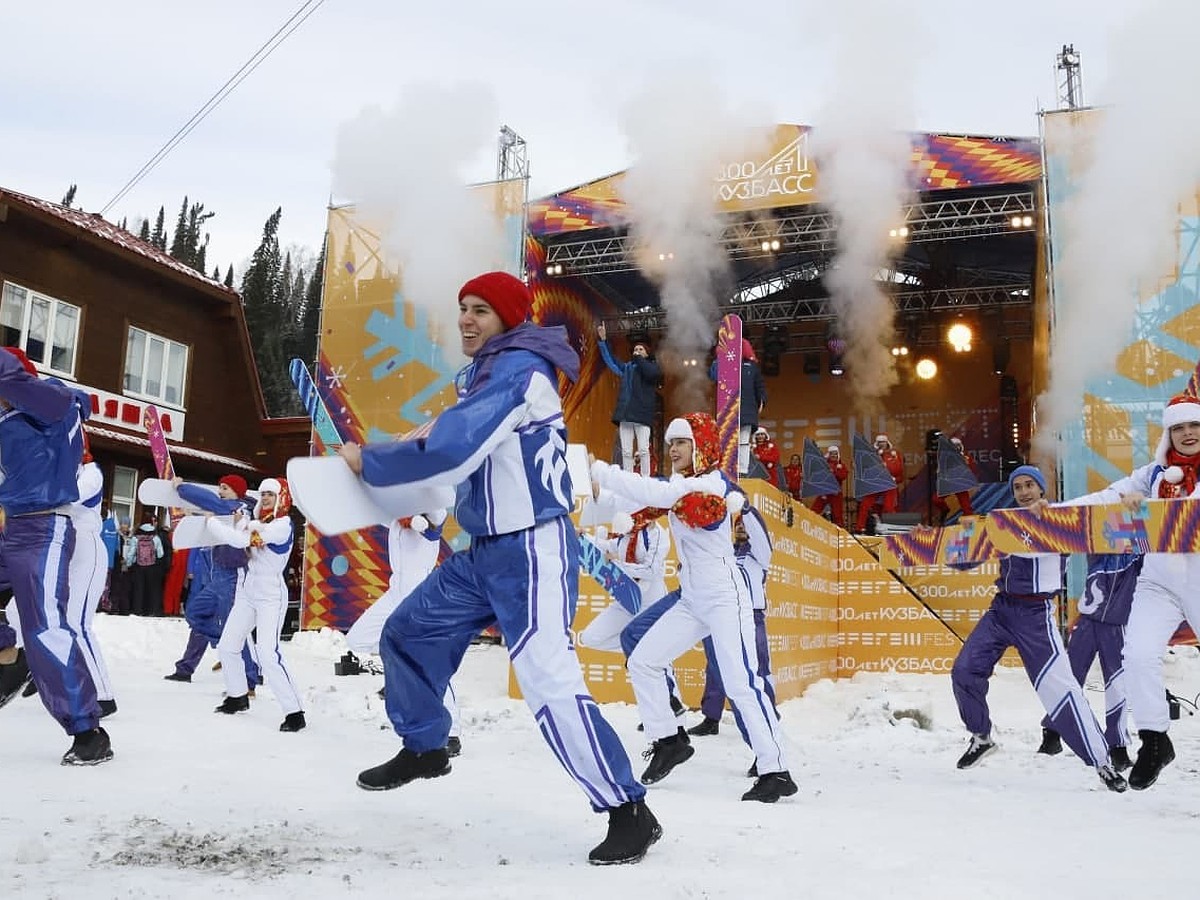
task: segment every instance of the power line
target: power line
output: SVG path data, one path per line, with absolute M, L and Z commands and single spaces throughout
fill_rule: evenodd
M 260 65 L 310 16 L 327 0 L 305 0 L 301 5 L 255 52 L 128 181 L 99 211 L 102 216 L 124 197 L 202 122 L 208 115 Z

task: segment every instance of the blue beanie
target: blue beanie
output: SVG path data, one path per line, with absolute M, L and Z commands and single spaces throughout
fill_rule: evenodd
M 1038 467 L 1031 465 L 1021 465 L 1014 470 L 1010 475 L 1008 481 L 1009 490 L 1012 491 L 1015 479 L 1019 476 L 1027 476 L 1033 479 L 1039 486 L 1045 495 L 1047 488 L 1045 477 Z

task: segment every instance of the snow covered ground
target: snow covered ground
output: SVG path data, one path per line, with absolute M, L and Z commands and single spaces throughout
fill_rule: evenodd
M 552 898 L 825 897 L 1013 898 L 1154 896 L 1196 886 L 1189 865 L 1200 829 L 1200 718 L 1185 717 L 1171 731 L 1179 757 L 1150 791 L 1113 795 L 1074 756 L 1037 757 L 1040 710 L 1021 670 L 1002 670 L 993 681 L 992 700 L 1001 750 L 969 773 L 953 767 L 965 743 L 945 675 L 875 675 L 816 686 L 781 710 L 799 795 L 774 806 L 740 802 L 751 757 L 728 716 L 718 737 L 695 738 L 696 756 L 648 793 L 666 834 L 639 866 L 591 868 L 585 857 L 606 829 L 546 750 L 524 705 L 506 698 L 506 652 L 490 645 L 471 648 L 456 686 L 463 710 L 463 752 L 449 776 L 382 793 L 365 793 L 353 784 L 358 771 L 393 756 L 399 745 L 384 717 L 377 676 L 335 677 L 332 663 L 345 648 L 338 634 L 299 634 L 284 650 L 305 690 L 309 729 L 295 735 L 277 732 L 282 715 L 264 687 L 248 715 L 215 716 L 222 685 L 210 653 L 191 685 L 162 681 L 186 640 L 182 621 L 100 617 L 99 630 L 118 688 L 119 713 L 106 722 L 117 757 L 96 769 L 57 765 L 69 742 L 35 699 L 17 699 L 0 713 L 0 862 L 5 898 L 256 897 Z M 1168 686 L 1188 698 L 1200 693 L 1200 655 L 1185 648 L 1168 659 Z M 631 753 L 643 750 L 633 707 L 605 708 Z

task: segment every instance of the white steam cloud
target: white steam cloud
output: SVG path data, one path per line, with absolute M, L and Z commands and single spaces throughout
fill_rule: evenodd
M 908 185 L 911 151 L 909 134 L 914 122 L 912 64 L 913 7 L 884 0 L 873 0 L 827 9 L 835 48 L 832 80 L 827 89 L 828 104 L 815 123 L 812 141 L 818 164 L 818 195 L 836 220 L 838 250 L 824 281 L 830 293 L 838 333 L 846 343 L 847 380 L 855 408 L 863 416 L 881 412 L 883 398 L 898 379 L 890 350 L 894 339 L 894 307 L 880 274 L 900 246 L 888 233 L 900 226 L 903 209 L 911 194 Z
M 1179 201 L 1191 197 L 1200 181 L 1200 118 L 1192 108 L 1195 85 L 1195 36 L 1200 33 L 1200 5 L 1192 0 L 1168 0 L 1149 5 L 1112 38 L 1109 75 L 1101 100 L 1103 118 L 1087 146 L 1073 148 L 1076 155 L 1090 160 L 1054 226 L 1062 251 L 1056 266 L 1056 318 L 1052 342 L 1049 389 L 1038 401 L 1038 428 L 1034 443 L 1035 455 L 1052 455 L 1058 433 L 1078 416 L 1087 381 L 1110 372 L 1120 351 L 1129 339 L 1139 290 L 1153 289 L 1157 280 L 1171 271 L 1177 244 L 1175 233 Z
M 498 131 L 498 111 L 494 97 L 486 87 L 475 85 L 427 86 L 406 89 L 392 110 L 369 106 L 340 128 L 333 167 L 334 193 L 355 203 L 359 218 L 377 230 L 387 259 L 401 265 L 402 290 L 406 299 L 427 312 L 437 341 L 450 360 L 461 356 L 456 327 L 458 289 L 466 280 L 484 271 L 507 268 L 503 229 L 490 204 L 490 194 L 468 190 L 468 167 L 479 160 Z
M 707 67 L 697 64 L 676 65 L 631 99 L 622 110 L 621 123 L 633 161 L 626 173 L 621 191 L 629 218 L 636 263 L 657 285 L 667 318 L 663 364 L 681 377 L 673 401 L 684 410 L 709 409 L 709 385 L 704 367 L 678 365 L 689 358 L 703 362 L 717 335 L 719 303 L 731 294 L 727 255 L 721 241 L 723 227 L 714 195 L 714 182 L 722 162 L 754 156 L 768 137 L 764 117 L 727 102 Z

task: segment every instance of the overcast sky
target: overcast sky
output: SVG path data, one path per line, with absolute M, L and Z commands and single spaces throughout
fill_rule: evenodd
M 745 97 L 781 122 L 811 123 L 828 100 L 827 3 L 787 0 L 735 3 L 717 0 L 523 0 L 409 4 L 392 0 L 327 0 L 151 174 L 107 214 L 109 219 L 152 217 L 163 204 L 172 223 L 184 193 L 218 214 L 211 222 L 210 263 L 239 269 L 257 244 L 263 223 L 276 206 L 283 206 L 282 241 L 316 248 L 322 238 L 337 129 L 368 105 L 391 108 L 402 90 L 415 84 L 475 82 L 490 86 L 500 113 L 496 126 L 507 124 L 529 141 L 533 197 L 620 170 L 630 161 L 618 122 L 621 106 L 645 87 L 650 73 L 676 60 L 703 61 L 731 97 Z M 175 0 L 45 0 L 39 3 L 4 2 L 0 17 L 0 186 L 56 201 L 77 182 L 76 206 L 97 212 L 190 116 L 301 6 L 301 0 L 213 0 L 186 7 Z M 907 3 L 921 37 L 909 53 L 917 130 L 1005 135 L 1037 135 L 1037 109 L 1056 106 L 1055 55 L 1065 41 L 1081 52 L 1086 100 L 1102 101 L 1110 43 L 1137 0 L 1009 0 L 1004 4 L 949 0 Z M 484 145 L 468 180 L 493 178 L 495 150 Z M 870 0 L 833 0 L 863 6 L 862 28 L 871 27 Z

